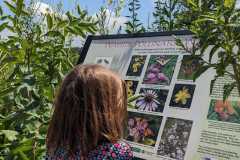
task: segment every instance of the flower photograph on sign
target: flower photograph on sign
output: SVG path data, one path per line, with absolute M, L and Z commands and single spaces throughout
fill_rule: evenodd
M 127 130 L 125 134 L 125 138 L 126 140 L 150 146 L 155 146 L 160 126 L 162 121 L 162 117 L 161 116 L 149 115 L 140 113 L 128 112 L 128 117 Z
M 191 57 L 188 55 L 184 55 L 183 58 L 182 62 L 178 76 L 178 79 L 187 80 L 193 80 L 193 77 L 197 70 L 199 69 L 200 65 L 199 61 L 194 59 L 187 60 L 189 59 L 187 58 Z
M 138 81 L 130 80 L 125 80 L 127 91 L 128 97 L 130 97 L 134 95 L 136 91 L 138 83 Z
M 160 142 L 157 154 L 164 156 L 179 160 L 184 160 L 184 157 L 185 155 L 188 142 L 192 126 L 192 121 L 188 120 L 179 119 L 171 118 L 167 118 L 163 131 Z
M 178 56 L 176 55 L 152 55 L 150 58 L 148 66 L 144 77 L 143 84 L 148 84 L 165 85 L 170 85 L 171 80 L 173 75 L 177 60 Z
M 187 84 L 176 84 L 173 91 L 172 97 L 170 102 L 170 106 L 173 107 L 185 108 L 189 109 L 191 106 L 192 101 L 194 93 L 195 87 L 195 85 Z
M 212 99 L 210 103 L 210 105 L 207 117 L 210 120 L 214 120 L 226 122 L 236 123 L 240 124 L 240 102 L 238 101 L 230 101 L 226 100 L 225 102 L 221 100 L 214 100 Z
M 128 68 L 126 76 L 140 76 L 142 72 L 145 62 L 147 56 L 138 55 L 134 55 L 133 57 L 132 55 L 132 58 L 130 62 L 129 68 Z
M 141 110 L 139 111 L 156 112 L 163 112 L 163 111 L 168 94 L 168 90 L 159 89 L 145 88 L 141 88 L 139 93 L 143 96 L 141 97 L 139 97 L 136 101 L 136 109 Z

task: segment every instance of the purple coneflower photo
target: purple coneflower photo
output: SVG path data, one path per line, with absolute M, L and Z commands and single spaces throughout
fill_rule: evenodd
M 156 111 L 160 103 L 159 102 L 157 99 L 158 97 L 157 93 L 153 90 L 148 90 L 146 89 L 145 91 L 144 89 L 142 94 L 143 96 L 139 98 L 136 102 L 136 107 L 137 105 L 138 110 L 145 111 Z

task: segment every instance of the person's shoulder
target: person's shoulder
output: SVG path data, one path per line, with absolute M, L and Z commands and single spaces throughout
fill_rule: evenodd
M 104 143 L 97 147 L 97 149 L 92 152 L 91 151 L 90 157 L 93 158 L 111 159 L 127 160 L 131 160 L 133 156 L 133 154 L 130 145 L 123 141 L 118 141 L 120 142 L 112 143 Z

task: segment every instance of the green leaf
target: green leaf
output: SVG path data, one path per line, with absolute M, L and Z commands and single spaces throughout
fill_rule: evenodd
M 1 18 L 0 16 L 0 20 L 3 21 L 7 19 L 9 17 L 7 16 L 2 16 Z
M 21 14 L 25 16 L 29 16 L 30 14 L 28 11 L 23 8 L 23 11 L 22 9 Z
M 18 146 L 11 151 L 13 152 L 11 153 L 16 154 L 20 152 L 26 152 L 32 150 L 32 148 L 33 140 L 31 139 L 25 139 L 23 140 L 22 140 Z
M 30 47 L 30 45 L 27 40 L 28 39 L 22 39 L 24 40 L 20 41 L 21 44 L 23 49 L 26 49 Z
M 51 30 L 53 26 L 53 20 L 51 15 L 49 14 L 47 14 L 47 21 L 48 29 Z
M 85 29 L 89 32 L 89 33 L 94 34 L 96 33 L 96 29 L 93 27 L 89 27 Z
M 78 34 L 80 33 L 76 30 L 77 29 L 71 26 L 67 26 L 66 28 L 69 33 L 74 34 Z
M 81 27 L 88 27 L 94 25 L 92 23 L 86 22 L 81 22 L 77 24 Z
M 16 8 L 11 4 L 7 1 L 4 1 L 4 2 L 11 12 L 12 11 L 15 15 L 17 13 Z
M 181 47 L 182 48 L 186 47 L 185 46 L 180 38 L 179 38 L 175 36 L 174 35 L 176 45 Z
M 141 97 L 143 96 L 141 95 L 134 95 L 136 96 L 132 96 L 128 98 L 128 103 L 134 102 L 136 100 Z
M 16 5 L 17 10 L 16 15 L 19 16 L 20 16 L 24 5 L 23 0 L 17 0 Z
M 30 160 L 27 156 L 26 154 L 21 151 L 18 152 L 18 153 L 22 160 Z
M 215 77 L 212 81 L 211 79 L 210 88 L 210 94 L 212 94 L 213 88 L 215 83 L 217 79 L 217 76 L 215 76 Z
M 39 37 L 42 33 L 41 28 L 38 24 L 36 27 L 36 32 Z
M 206 66 L 202 66 L 194 73 L 193 77 L 193 81 L 197 81 L 195 80 L 200 77 L 204 72 L 208 70 L 211 66 L 207 65 Z
M 86 37 L 86 33 L 84 32 L 80 29 L 78 29 L 78 35 L 79 35 L 84 38 Z
M 210 52 L 209 55 L 209 63 L 211 63 L 212 59 L 214 54 L 217 53 L 218 49 L 222 46 L 219 44 L 218 44 L 214 46 L 213 47 Z
M 134 105 L 130 103 L 127 104 L 128 108 L 135 109 L 136 108 L 135 105 Z
M 224 85 L 223 90 L 224 88 L 223 99 L 224 101 L 228 98 L 234 88 L 235 86 L 236 88 L 236 82 L 232 82 L 234 83 Z
M 57 27 L 61 28 L 66 26 L 68 23 L 68 21 L 66 20 L 62 20 L 58 22 Z
M 7 118 L 1 114 L 0 115 L 1 120 L 2 119 Z
M 0 135 L 4 135 L 8 141 L 13 141 L 17 139 L 18 132 L 11 130 L 0 130 Z
M 235 0 L 224 0 L 224 7 L 228 8 L 232 8 L 235 4 Z
M 70 22 L 73 20 L 71 13 L 68 11 L 66 14 Z
M 10 87 L 3 89 L 0 91 L 0 97 L 4 96 L 8 94 L 13 91 L 16 87 L 11 87 L 10 85 Z
M 79 5 L 77 5 L 77 11 L 80 16 L 82 13 L 81 9 Z
M 62 34 L 61 32 L 57 31 L 50 31 L 46 33 L 45 36 L 54 37 L 60 37 L 61 39 L 65 39 L 65 38 Z
M 197 8 L 197 4 L 192 0 L 186 0 L 188 1 L 186 2 L 195 8 Z
M 151 146 L 155 144 L 157 142 L 153 140 L 154 139 L 148 138 L 144 138 L 143 144 Z
M 0 32 L 1 32 L 5 29 L 7 28 L 8 24 L 8 22 L 4 22 L 6 23 L 2 23 L 0 26 Z
M 3 11 L 1 5 L 0 8 L 0 15 L 3 15 Z

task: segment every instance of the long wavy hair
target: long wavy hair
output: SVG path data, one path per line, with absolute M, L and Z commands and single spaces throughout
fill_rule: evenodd
M 113 143 L 121 139 L 123 135 L 123 128 L 126 121 L 125 120 L 127 113 L 127 96 L 125 82 L 115 73 L 99 65 L 78 65 L 66 76 L 62 83 L 54 104 L 54 111 L 48 130 L 46 143 L 47 143 L 48 152 L 53 153 L 60 147 L 66 147 L 69 154 L 74 155 L 78 151 L 80 152 L 82 159 L 86 159 L 88 153 L 92 150 L 99 144 L 103 142 L 111 142 Z

